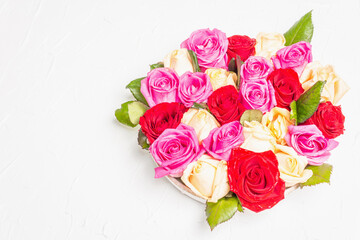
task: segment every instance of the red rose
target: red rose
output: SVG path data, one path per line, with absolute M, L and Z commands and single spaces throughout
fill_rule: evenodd
M 210 112 L 214 115 L 221 125 L 234 121 L 239 121 L 242 113 L 246 110 L 240 102 L 239 98 L 239 94 L 235 87 L 231 85 L 229 85 L 220 88 L 213 92 L 209 97 L 207 102 Z
M 227 52 L 229 59 L 235 58 L 236 60 L 236 55 L 239 55 L 242 61 L 246 61 L 249 57 L 255 55 L 255 50 L 256 40 L 244 35 L 244 36 L 239 35 L 235 35 L 228 38 L 229 43 Z
M 315 124 L 323 134 L 327 138 L 331 139 L 335 138 L 340 135 L 344 133 L 344 125 L 345 117 L 342 113 L 341 106 L 335 106 L 329 101 L 319 104 L 317 111 L 312 115 L 312 117 L 307 120 L 302 124 L 306 125 Z
M 278 168 L 278 162 L 274 153 L 270 151 L 259 153 L 254 152 L 240 148 L 234 148 L 232 152 L 230 159 L 228 162 L 228 174 L 230 190 L 236 194 L 243 206 L 255 212 L 259 212 L 272 207 L 277 204 L 280 200 L 284 199 L 285 183 L 284 181 L 280 179 L 280 174 Z
M 289 109 L 290 104 L 293 100 L 297 100 L 301 95 L 304 91 L 300 83 L 298 75 L 294 70 L 290 69 L 275 69 L 268 77 L 274 88 L 276 100 L 277 102 L 277 106 Z
M 145 114 L 140 118 L 139 122 L 142 131 L 148 139 L 150 143 L 154 142 L 165 129 L 172 128 L 176 128 L 180 123 L 183 116 L 183 113 L 187 111 L 187 108 L 183 104 L 179 103 L 170 103 L 164 102 L 154 106 L 145 112 Z

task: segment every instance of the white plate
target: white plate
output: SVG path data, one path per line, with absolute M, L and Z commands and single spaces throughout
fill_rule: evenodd
M 206 202 L 206 200 L 198 196 L 179 179 L 181 178 L 176 178 L 168 176 L 165 176 L 168 181 L 176 188 L 182 193 L 193 199 L 197 201 L 205 204 Z M 286 188 L 284 193 L 285 197 L 292 192 L 298 188 L 299 186 L 298 184 L 294 185 L 294 186 Z M 157 167 L 159 166 L 153 158 L 152 155 L 151 157 L 153 161 Z
M 166 177 L 172 185 L 176 187 L 180 192 L 197 201 L 205 204 L 206 202 L 206 200 L 195 195 L 187 186 L 183 184 L 181 180 L 173 177 L 167 176 Z M 294 185 L 294 186 L 285 189 L 285 197 L 293 191 L 297 189 L 299 187 L 298 185 Z

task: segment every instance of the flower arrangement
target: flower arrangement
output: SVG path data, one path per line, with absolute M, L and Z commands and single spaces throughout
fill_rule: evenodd
M 243 208 L 258 212 L 271 208 L 284 198 L 286 189 L 297 187 L 310 186 L 330 181 L 332 165 L 325 163 L 339 143 L 334 139 L 344 132 L 344 116 L 338 103 L 349 88 L 329 64 L 325 66 L 313 61 L 311 41 L 313 33 L 313 25 L 310 11 L 293 25 L 285 34 L 275 33 L 259 33 L 255 39 L 247 36 L 237 35 L 229 37 L 218 29 L 202 29 L 194 31 L 186 40 L 181 43 L 180 48 L 169 53 L 162 62 L 151 65 L 151 69 L 147 76 L 130 82 L 127 87 L 136 99 L 122 104 L 120 109 L 116 109 L 115 116 L 120 122 L 131 127 L 141 126 L 138 132 L 138 142 L 141 147 L 148 150 L 156 163 L 155 178 L 171 177 L 187 188 L 190 193 L 206 201 L 206 211 L 207 221 L 212 229 L 217 225 L 231 218 L 238 211 L 243 213 Z

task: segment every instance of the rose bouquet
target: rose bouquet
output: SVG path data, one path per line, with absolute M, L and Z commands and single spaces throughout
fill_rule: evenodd
M 157 165 L 155 169 L 155 178 L 167 177 L 198 199 L 206 200 L 206 214 L 211 230 L 218 224 L 229 219 L 238 211 L 242 212 L 244 208 L 257 212 L 271 208 L 284 198 L 286 190 L 330 181 L 332 166 L 325 163 L 339 143 L 333 139 L 344 133 L 344 116 L 338 103 L 349 88 L 329 64 L 325 66 L 313 61 L 311 41 L 313 28 L 310 11 L 293 25 L 285 34 L 273 33 L 259 33 L 255 39 L 241 35 L 228 36 L 218 29 L 201 29 L 193 32 L 186 40 L 181 43 L 180 48 L 169 53 L 162 62 L 151 65 L 151 69 L 147 76 L 133 81 L 126 86 L 137 100 L 124 103 L 115 113 L 117 119 L 122 123 L 132 127 L 139 125 L 138 142 L 143 149 L 148 149 Z

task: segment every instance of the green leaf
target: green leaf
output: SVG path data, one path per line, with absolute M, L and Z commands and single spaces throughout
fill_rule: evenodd
M 312 21 L 312 10 L 306 14 L 291 27 L 284 35 L 284 36 L 286 40 L 285 46 L 289 46 L 293 44 L 301 41 L 305 41 L 310 43 L 312 38 L 313 34 L 314 27 Z
M 290 119 L 295 120 L 295 125 L 297 125 L 297 114 L 296 101 L 292 101 L 290 105 L 290 110 L 291 108 L 290 115 Z
M 150 70 L 151 70 L 158 68 L 163 68 L 164 67 L 164 63 L 163 62 L 160 62 L 150 65 Z
M 140 90 L 141 86 L 141 80 L 142 80 L 146 77 L 141 77 L 143 78 L 139 78 L 132 81 L 125 87 L 128 89 L 129 89 L 135 98 L 137 100 L 143 103 L 148 106 L 148 104 L 146 100 Z
M 305 183 L 301 183 L 300 186 L 302 187 L 307 186 L 311 186 L 316 185 L 322 183 L 329 183 L 330 185 L 330 178 L 332 171 L 333 168 L 332 165 L 326 163 L 319 166 L 312 166 L 310 165 L 305 168 L 308 169 L 312 170 L 313 174 Z
M 229 62 L 228 67 L 228 71 L 231 71 L 236 73 L 237 72 L 236 63 L 235 59 L 233 57 Z
M 115 115 L 118 121 L 123 124 L 127 125 L 131 127 L 135 127 L 136 125 L 131 122 L 128 113 L 128 104 L 132 102 L 133 101 L 130 101 L 122 104 L 120 109 L 118 109 L 115 111 Z
M 321 93 L 326 81 L 317 81 L 313 86 L 300 96 L 298 100 L 294 103 L 292 102 L 290 108 L 291 106 L 292 116 L 294 117 L 296 116 L 295 120 L 297 124 L 303 123 L 304 122 L 312 116 L 317 109 L 321 99 Z
M 115 115 L 118 121 L 121 123 L 131 127 L 135 127 L 139 122 L 139 118 L 145 113 L 148 108 L 148 107 L 141 103 L 136 101 L 129 101 L 122 104 L 120 109 L 115 110 Z
M 142 147 L 142 149 L 149 149 L 150 145 L 149 144 L 148 139 L 143 132 L 142 129 L 139 129 L 138 136 L 137 141 L 138 139 L 138 145 Z
M 212 231 L 218 224 L 219 224 L 224 222 L 230 219 L 235 213 L 238 209 L 238 205 L 239 201 L 237 197 L 233 195 L 233 197 L 226 198 L 226 197 L 220 199 L 215 203 L 207 202 L 206 205 L 206 211 L 207 221 Z
M 144 113 L 150 108 L 148 107 L 142 103 L 141 102 L 133 101 L 133 102 L 128 104 L 128 113 L 130 121 L 134 124 L 138 124 L 139 122 L 139 118 L 144 115 Z
M 240 56 L 236 55 L 236 59 L 237 75 L 238 79 L 237 80 L 237 86 L 239 90 L 241 86 L 241 76 L 240 71 L 241 73 L 241 66 L 245 63 L 241 60 Z
M 193 108 L 200 109 L 204 109 L 209 111 L 208 107 L 206 103 L 194 103 L 192 107 Z
M 240 212 L 243 212 L 244 211 L 242 207 L 241 202 L 238 200 L 237 210 Z
M 201 72 L 198 62 L 197 56 L 196 55 L 192 50 L 188 50 L 188 52 L 192 61 L 194 67 L 194 71 L 197 72 Z
M 263 115 L 263 114 L 260 110 L 253 109 L 244 111 L 240 119 L 241 126 L 242 124 L 244 127 L 245 121 L 249 122 L 253 121 L 257 121 L 261 123 Z

